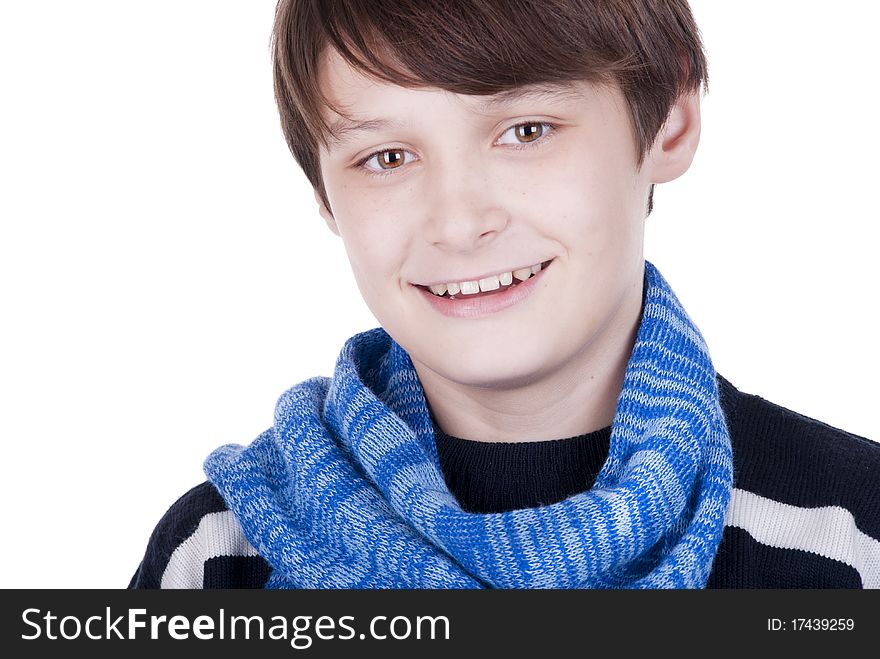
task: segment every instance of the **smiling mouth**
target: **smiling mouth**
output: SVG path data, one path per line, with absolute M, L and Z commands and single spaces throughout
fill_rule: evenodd
M 529 267 L 494 275 L 484 279 L 428 286 L 417 284 L 413 284 L 417 287 L 430 292 L 434 296 L 446 299 L 479 298 L 501 293 L 518 285 L 534 277 L 549 265 L 554 259 L 545 261 Z

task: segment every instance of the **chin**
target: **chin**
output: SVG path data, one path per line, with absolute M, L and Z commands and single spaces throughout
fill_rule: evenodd
M 474 349 L 454 353 L 433 353 L 422 362 L 444 378 L 464 386 L 488 388 L 507 388 L 525 385 L 535 380 L 544 365 L 543 357 L 535 354 L 527 355 L 508 346 L 496 343 L 490 350 Z

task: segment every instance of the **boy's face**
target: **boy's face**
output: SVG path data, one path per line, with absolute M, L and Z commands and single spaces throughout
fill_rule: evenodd
M 641 309 L 644 226 L 649 185 L 659 179 L 649 159 L 639 172 L 636 145 L 621 92 L 580 82 L 568 87 L 581 98 L 521 98 L 487 110 L 480 105 L 491 97 L 458 95 L 433 88 L 413 90 L 370 79 L 353 70 L 332 48 L 324 62 L 321 81 L 326 94 L 358 120 L 388 119 L 400 125 L 349 133 L 345 144 L 321 151 L 321 169 L 333 215 L 320 209 L 330 228 L 342 238 L 360 291 L 376 319 L 410 355 L 422 380 L 440 377 L 460 385 L 499 389 L 526 385 L 602 349 L 605 334 L 632 332 L 632 311 Z M 474 315 L 461 305 L 459 315 L 446 315 L 433 306 L 420 284 L 464 281 L 551 261 L 524 297 L 506 308 Z M 386 150 L 359 165 L 368 154 Z M 475 304 L 459 293 L 462 305 Z M 340 116 L 327 110 L 331 122 Z

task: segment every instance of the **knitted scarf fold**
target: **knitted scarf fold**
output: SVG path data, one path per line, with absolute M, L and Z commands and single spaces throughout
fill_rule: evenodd
M 331 377 L 313 377 L 289 389 L 277 402 L 274 425 L 248 446 L 228 445 L 216 449 L 206 460 L 205 471 L 241 524 L 247 539 L 272 566 L 269 588 L 705 588 L 720 541 L 733 478 L 731 443 L 718 395 L 715 372 L 705 341 L 658 270 L 645 260 L 645 294 L 641 321 L 615 411 L 608 457 L 592 488 L 552 505 L 493 514 L 465 513 L 447 488 L 441 471 L 424 393 L 408 354 L 381 327 L 355 335 L 344 344 Z

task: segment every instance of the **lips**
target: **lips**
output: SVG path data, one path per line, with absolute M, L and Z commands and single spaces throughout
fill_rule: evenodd
M 472 319 L 491 315 L 523 303 L 536 290 L 549 268 L 542 265 L 542 269 L 534 275 L 523 281 L 519 281 L 497 289 L 473 294 L 437 295 L 426 286 L 413 284 L 427 304 L 436 311 L 445 316 L 463 319 Z M 547 264 L 552 263 L 552 258 Z
M 467 298 L 475 298 L 502 293 L 534 277 L 550 264 L 555 259 L 551 259 L 532 266 L 514 271 L 510 271 L 496 275 L 492 275 L 479 279 L 439 285 L 413 284 L 412 285 L 444 299 L 451 300 Z

